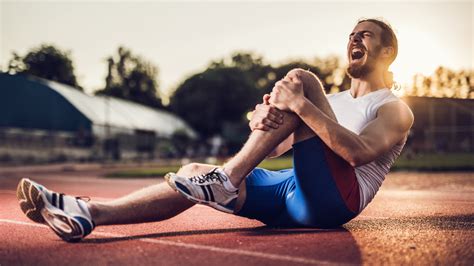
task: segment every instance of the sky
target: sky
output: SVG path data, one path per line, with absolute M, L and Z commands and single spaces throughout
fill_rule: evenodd
M 292 59 L 310 59 L 335 55 L 345 58 L 348 37 L 358 19 L 365 17 L 381 17 L 390 22 L 396 32 L 399 42 L 399 54 L 391 69 L 394 73 L 395 79 L 403 84 L 409 82 L 414 73 L 431 74 L 437 66 L 442 65 L 457 70 L 474 68 L 474 1 L 424 1 L 420 2 L 408 1 L 352 1 L 348 2 L 294 1 L 279 2 L 267 1 L 252 2 L 248 1 L 221 1 L 217 2 L 201 1 L 83 1 L 26 1 L 20 0 L 12 1 L 0 0 L 0 67 L 6 67 L 13 51 L 23 55 L 30 49 L 44 43 L 53 44 L 62 49 L 70 51 L 78 80 L 88 93 L 104 87 L 107 68 L 106 57 L 116 53 L 118 46 L 124 46 L 156 65 L 159 69 L 158 82 L 163 93 L 169 94 L 190 75 L 204 70 L 211 61 L 230 56 L 234 51 L 251 51 L 263 56 L 266 62 L 276 65 Z

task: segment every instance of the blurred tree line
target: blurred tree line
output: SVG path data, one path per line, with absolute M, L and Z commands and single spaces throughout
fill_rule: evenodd
M 123 47 L 119 47 L 116 55 L 107 57 L 108 74 L 105 79 L 105 87 L 96 91 L 96 95 L 107 95 L 128 100 L 149 106 L 155 108 L 163 108 L 158 86 L 157 78 L 158 74 L 158 68 L 149 62 L 139 56 L 135 55 L 129 50 Z M 69 85 L 83 92 L 83 88 L 79 84 L 74 69 L 70 51 L 64 51 L 50 44 L 43 44 L 38 47 L 33 48 L 23 56 L 15 52 L 12 53 L 12 57 L 9 61 L 6 73 L 14 74 L 22 74 L 31 75 Z
M 432 75 L 428 76 L 417 74 L 413 77 L 413 84 L 406 89 L 406 94 L 412 96 L 438 97 L 455 98 L 474 99 L 474 70 L 464 70 L 456 71 L 440 66 L 435 71 Z
M 337 57 L 318 58 L 311 60 L 296 60 L 275 66 L 265 62 L 264 58 L 251 52 L 236 52 L 227 57 L 212 61 L 203 71 L 187 78 L 178 86 L 170 97 L 169 106 L 163 106 L 158 81 L 158 68 L 150 62 L 123 47 L 119 47 L 116 53 L 107 58 L 107 75 L 105 79 L 105 87 L 94 92 L 98 95 L 107 95 L 132 101 L 152 107 L 172 111 L 189 123 L 200 135 L 204 140 L 217 136 L 223 137 L 230 152 L 237 150 L 249 133 L 247 115 L 261 99 L 264 94 L 270 92 L 274 83 L 284 77 L 287 72 L 297 67 L 309 70 L 319 76 L 323 82 L 326 92 L 332 93 L 348 89 L 351 81 L 345 72 L 345 64 Z M 32 49 L 23 56 L 13 52 L 6 72 L 13 74 L 28 74 L 70 85 L 82 91 L 76 77 L 70 52 L 62 50 L 52 45 L 44 44 Z M 411 86 L 405 89 L 406 95 L 436 97 L 474 98 L 474 71 L 454 71 L 440 66 L 431 76 L 416 75 Z

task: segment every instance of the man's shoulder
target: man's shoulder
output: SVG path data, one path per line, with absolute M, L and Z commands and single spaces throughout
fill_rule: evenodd
M 380 116 L 384 117 L 388 117 L 392 120 L 399 120 L 400 123 L 412 126 L 414 120 L 414 116 L 413 113 L 410 108 L 403 100 L 399 99 L 399 100 L 388 102 L 382 105 L 378 110 L 377 115 Z

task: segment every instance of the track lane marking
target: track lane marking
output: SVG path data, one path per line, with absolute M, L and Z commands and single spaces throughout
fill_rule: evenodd
M 378 216 L 364 215 L 360 215 L 353 219 L 354 220 L 364 220 L 375 219 L 386 220 L 393 219 L 408 219 L 419 218 L 421 217 L 413 216 L 408 216 L 396 217 Z M 452 221 L 449 221 L 449 223 L 453 223 L 463 225 L 474 225 L 474 222 L 453 221 Z M 365 219 L 356 219 L 358 218 L 367 218 Z M 433 218 L 436 218 L 436 216 L 433 216 Z
M 185 243 L 166 240 L 152 239 L 134 239 L 142 242 L 172 246 L 186 248 L 196 249 L 215 252 L 248 256 L 266 259 L 275 260 L 286 261 L 294 263 L 310 264 L 317 265 L 350 265 L 352 264 L 337 263 L 328 261 L 311 259 L 302 257 L 298 257 L 283 255 L 259 252 L 257 251 L 251 251 L 235 249 L 225 248 L 196 244 Z M 26 222 L 21 221 L 4 219 L 0 219 L 0 223 L 6 223 L 29 226 L 44 228 L 49 228 L 48 226 L 41 224 L 37 224 Z M 111 233 L 101 232 L 92 232 L 91 235 L 103 236 L 108 237 L 130 237 L 130 236 Z

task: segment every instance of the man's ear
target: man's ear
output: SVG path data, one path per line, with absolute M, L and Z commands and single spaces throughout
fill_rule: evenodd
M 393 56 L 394 52 L 394 48 L 391 46 L 386 46 L 388 47 L 383 47 L 382 49 L 382 53 L 381 53 L 384 59 L 385 58 L 389 58 Z

